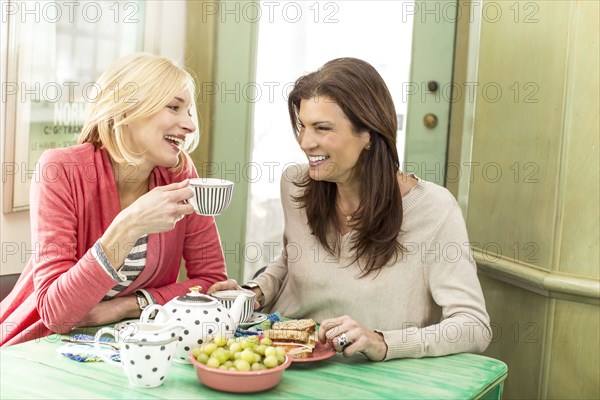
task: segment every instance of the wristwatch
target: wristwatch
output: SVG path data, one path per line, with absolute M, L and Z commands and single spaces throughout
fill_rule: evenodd
M 260 289 L 259 285 L 254 281 L 250 281 L 241 286 L 242 288 L 251 290 L 255 288 L 256 288 Z M 260 294 L 261 295 L 257 295 L 256 299 L 262 308 L 264 304 L 264 294 L 261 289 Z
M 149 303 L 145 296 L 140 292 L 134 292 L 135 297 L 136 295 L 136 300 L 139 307 L 142 312 L 147 306 L 148 308 Z

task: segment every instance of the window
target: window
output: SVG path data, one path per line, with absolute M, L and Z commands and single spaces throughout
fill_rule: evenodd
M 329 60 L 340 57 L 354 57 L 366 60 L 376 68 L 386 81 L 394 99 L 399 120 L 398 147 L 401 162 L 403 157 L 405 116 L 407 107 L 406 84 L 409 80 L 412 42 L 412 1 L 370 1 L 362 0 L 337 2 L 283 2 L 280 8 L 286 12 L 270 14 L 274 18 L 267 18 L 264 13 L 260 20 L 257 63 L 257 87 L 260 91 L 255 105 L 251 162 L 260 168 L 254 168 L 255 176 L 251 179 L 246 237 L 247 249 L 255 249 L 245 254 L 245 279 L 249 279 L 257 269 L 267 264 L 280 253 L 282 245 L 283 218 L 279 196 L 279 179 L 284 168 L 291 163 L 305 163 L 306 159 L 293 137 L 287 109 L 287 95 L 293 82 L 301 75 L 315 70 Z
M 8 67 L 2 87 L 5 110 L 4 128 L 7 150 L 3 172 L 5 184 L 4 212 L 27 210 L 29 202 L 29 185 L 32 178 L 37 160 L 43 151 L 50 148 L 63 147 L 75 144 L 84 120 L 87 104 L 94 101 L 97 91 L 94 81 L 111 62 L 122 56 L 142 50 L 144 18 L 144 3 L 140 1 L 114 1 L 107 2 L 89 1 L 67 2 L 43 1 L 30 2 L 18 1 L 4 2 L 2 6 L 2 19 L 8 33 L 3 40 L 3 50 L 7 48 L 6 63 Z

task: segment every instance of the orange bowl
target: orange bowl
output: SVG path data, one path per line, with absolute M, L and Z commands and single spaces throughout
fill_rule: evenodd
M 222 370 L 209 367 L 197 361 L 191 353 L 189 357 L 190 362 L 194 365 L 198 379 L 206 386 L 216 390 L 237 393 L 247 393 L 263 391 L 275 387 L 281 380 L 284 370 L 290 366 L 291 360 L 287 355 L 283 363 L 276 367 L 267 370 L 243 372 Z

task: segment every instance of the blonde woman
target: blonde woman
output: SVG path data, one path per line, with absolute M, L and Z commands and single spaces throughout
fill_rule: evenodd
M 117 60 L 96 82 L 103 89 L 92 104 L 77 145 L 67 148 L 46 151 L 39 160 L 38 174 L 31 187 L 31 208 L 32 234 L 35 251 L 15 288 L 0 306 L 1 335 L 0 345 L 11 345 L 47 335 L 53 332 L 64 333 L 78 326 L 94 326 L 139 316 L 142 309 L 152 303 L 162 304 L 188 291 L 189 286 L 199 285 L 205 288 L 227 277 L 216 225 L 213 218 L 197 215 L 187 200 L 193 196 L 187 185 L 189 178 L 198 177 L 188 153 L 198 144 L 197 118 L 195 114 L 194 83 L 189 74 L 168 59 L 146 54 L 136 54 Z M 188 281 L 176 284 L 182 258 L 186 264 Z

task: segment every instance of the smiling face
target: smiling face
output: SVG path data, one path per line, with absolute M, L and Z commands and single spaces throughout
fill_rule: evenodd
M 195 131 L 196 127 L 192 121 L 191 114 L 191 100 L 189 91 L 184 89 L 180 92 L 162 109 L 152 116 L 134 121 L 125 126 L 128 147 L 136 153 L 143 154 L 144 164 L 150 168 L 157 166 L 172 168 L 178 163 L 178 155 L 182 149 L 187 136 Z
M 298 116 L 300 127 L 298 138 L 299 144 L 309 159 L 309 174 L 312 179 L 340 183 L 350 183 L 359 177 L 358 162 L 361 154 L 370 141 L 370 133 L 366 131 L 356 133 L 352 124 L 342 110 L 333 100 L 326 97 L 317 96 L 313 98 L 301 100 Z

